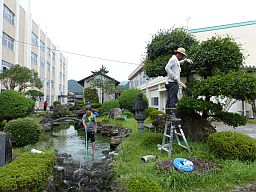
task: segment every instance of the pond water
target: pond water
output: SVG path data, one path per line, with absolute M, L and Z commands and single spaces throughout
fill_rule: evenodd
M 51 132 L 47 132 L 47 140 L 44 141 L 44 145 L 51 146 L 52 146 L 57 150 L 60 152 L 65 152 L 72 155 L 73 158 L 80 161 L 82 165 L 84 165 L 89 162 L 92 162 L 92 152 L 91 143 L 89 143 L 88 156 L 88 160 L 86 161 L 85 135 L 85 132 L 81 130 L 75 130 L 75 129 L 74 125 L 70 125 L 69 123 L 65 123 L 58 126 L 54 126 L 53 130 Z M 110 138 L 103 136 L 99 134 L 96 134 L 96 141 L 95 154 L 94 161 L 98 161 L 102 159 L 103 155 L 101 150 L 108 150 L 109 148 L 109 144 Z

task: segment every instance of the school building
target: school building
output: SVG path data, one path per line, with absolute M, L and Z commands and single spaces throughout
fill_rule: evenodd
M 38 72 L 40 78 L 44 85 L 41 91 L 44 93 L 44 97 L 38 98 L 37 105 L 38 107 L 42 107 L 43 101 L 48 100 L 50 106 L 54 100 L 59 100 L 63 103 L 67 103 L 67 91 L 68 87 L 67 72 L 67 58 L 60 52 L 58 47 L 49 37 L 47 33 L 40 28 L 40 25 L 33 20 L 30 9 L 30 1 L 24 1 L 28 3 L 24 8 L 19 0 L 0 0 L 0 13 L 2 13 L 0 20 L 0 32 L 2 39 L 0 42 L 0 70 L 4 70 L 10 68 L 14 65 L 18 64 L 22 66 L 25 66 Z M 3 91 L 4 87 L 0 84 L 0 90 Z

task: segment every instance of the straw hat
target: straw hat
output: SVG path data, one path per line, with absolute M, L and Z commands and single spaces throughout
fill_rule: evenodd
M 185 52 L 185 49 L 183 47 L 179 47 L 178 49 L 173 52 L 178 53 L 180 53 L 186 56 L 187 56 Z

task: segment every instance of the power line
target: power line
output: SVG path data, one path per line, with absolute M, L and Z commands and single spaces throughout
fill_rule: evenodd
M 64 51 L 57 49 L 52 49 L 48 47 L 44 46 L 37 45 L 30 43 L 21 41 L 14 39 L 15 42 L 20 43 L 26 45 L 30 45 L 35 47 L 42 48 L 46 49 L 46 48 L 52 51 L 62 52 L 63 53 L 79 56 L 88 58 L 101 60 L 108 61 L 112 62 L 121 63 L 132 65 L 139 65 L 141 64 L 129 62 L 117 60 L 104 58 L 100 57 L 92 56 L 79 53 L 72 52 L 68 51 Z M 1 37 L 2 39 L 5 37 Z

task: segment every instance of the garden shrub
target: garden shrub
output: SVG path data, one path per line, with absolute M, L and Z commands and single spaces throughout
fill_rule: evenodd
M 134 118 L 132 117 L 134 116 L 132 112 L 128 111 L 126 111 L 122 113 L 124 114 L 122 115 L 127 115 L 129 119 L 130 118 Z
M 144 112 L 147 117 L 149 117 L 149 114 L 153 111 L 157 111 L 157 109 L 152 107 L 148 107 L 145 111 L 146 112 Z
M 55 108 L 56 106 L 61 104 L 61 102 L 59 101 L 55 101 L 54 100 L 53 105 Z
M 109 118 L 105 117 L 104 116 L 101 120 L 101 123 L 104 124 L 109 124 L 111 122 Z
M 29 144 L 33 144 L 38 142 L 42 132 L 42 127 L 36 120 L 26 117 L 28 118 L 21 118 L 14 120 L 8 122 L 4 128 L 4 131 L 12 134 L 12 143 L 14 147 L 21 147 L 25 146 Z
M 120 105 L 118 100 L 110 100 L 105 102 L 104 102 L 101 107 L 101 111 L 102 113 L 107 112 L 111 111 L 109 110 L 115 108 L 120 108 Z
M 9 121 L 10 120 L 18 118 L 25 117 L 33 111 L 35 103 L 34 102 L 34 101 L 28 98 L 13 90 L 8 90 L 10 91 L 5 91 L 1 93 L 0 94 L 0 121 L 5 120 Z
M 108 116 L 108 112 L 104 112 L 103 115 L 104 116 Z
M 152 192 L 150 191 L 158 192 L 162 192 L 164 191 L 160 185 L 154 180 L 155 179 L 147 176 L 143 176 L 135 175 L 130 177 L 127 183 L 127 188 L 128 192 Z
M 155 128 L 157 132 L 162 133 L 163 133 L 165 125 L 166 119 L 165 121 L 165 117 L 166 116 L 162 115 L 157 117 L 152 121 L 152 124 Z
M 137 98 L 137 94 L 141 92 L 139 91 L 141 90 L 133 88 L 131 89 L 130 89 L 123 91 L 119 97 L 118 98 L 120 105 L 121 108 L 123 109 L 127 109 L 129 111 L 133 111 L 134 104 Z M 143 95 L 143 98 L 146 102 L 147 100 L 147 99 L 145 95 Z
M 4 128 L 7 123 L 7 121 L 5 120 L 1 121 L 0 122 L 0 131 L 3 131 Z
M 154 145 L 161 144 L 162 142 L 163 135 L 160 133 L 149 133 L 151 132 L 147 133 L 143 136 L 142 143 L 142 145 L 146 145 L 146 146 L 150 145 Z
M 233 159 L 246 160 L 252 161 L 256 160 L 256 140 L 246 135 L 239 133 L 229 131 L 227 132 L 219 132 L 211 134 L 208 138 L 207 142 L 211 150 L 212 151 L 218 156 L 225 159 L 230 159 L 235 160 Z
M 97 109 L 101 108 L 102 104 L 100 103 L 92 103 L 91 106 L 91 108 L 96 109 Z
M 43 154 L 34 154 L 27 152 L 23 154 L 13 161 L 0 169 L 0 191 L 8 192 L 17 191 L 21 192 L 34 191 L 43 191 L 47 185 L 48 181 L 48 178 L 51 174 L 55 156 L 54 154 L 54 150 L 48 150 Z
M 115 120 L 120 121 L 125 121 L 125 118 L 121 116 L 119 116 L 115 118 Z
M 55 108 L 54 114 L 58 117 L 62 117 L 67 116 L 72 114 L 72 112 L 68 110 L 70 109 L 65 107 L 66 106 L 61 105 L 57 105 Z
M 159 116 L 164 114 L 164 112 L 156 110 L 157 111 L 151 111 L 149 115 L 150 119 L 153 120 Z

